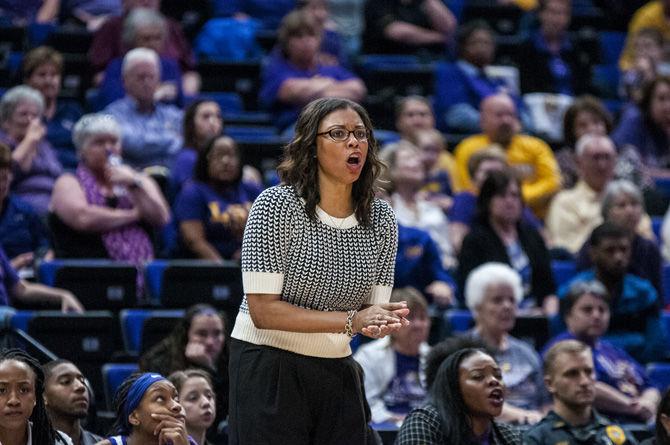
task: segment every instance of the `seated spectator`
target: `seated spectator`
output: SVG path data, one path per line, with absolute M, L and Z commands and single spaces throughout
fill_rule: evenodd
M 154 251 L 151 239 L 151 228 L 164 226 L 169 220 L 169 209 L 154 180 L 126 165 L 118 165 L 110 160 L 121 156 L 120 129 L 113 117 L 100 114 L 82 116 L 73 129 L 73 139 L 80 158 L 80 163 L 75 174 L 67 173 L 58 178 L 52 196 L 50 222 L 56 258 L 105 258 L 129 262 L 139 267 L 154 257 Z M 138 272 L 138 283 L 141 287 L 141 273 Z
M 197 445 L 207 445 L 206 433 L 213 424 L 216 416 L 216 409 L 215 394 L 211 380 L 207 373 L 198 369 L 188 369 L 184 371 L 177 371 L 171 374 L 168 378 L 178 391 L 180 403 L 184 408 L 185 412 L 185 421 L 187 434 L 194 439 Z
M 197 445 L 194 440 L 188 437 L 185 424 L 185 410 L 179 402 L 179 394 L 173 384 L 160 374 L 152 373 L 134 373 L 123 382 L 117 391 L 114 400 L 116 419 L 111 431 L 113 435 L 102 441 L 96 445 L 116 445 L 140 443 L 144 445 L 162 445 L 168 443 L 175 445 Z
M 467 348 L 453 353 L 446 358 L 439 367 L 429 393 L 429 400 L 427 404 L 410 412 L 403 423 L 396 438 L 395 445 L 431 444 L 486 443 L 500 445 L 521 445 L 521 433 L 512 426 L 493 420 L 502 413 L 505 397 L 505 387 L 501 369 L 492 356 L 479 349 Z
M 363 37 L 363 52 L 371 54 L 387 53 L 394 54 L 416 54 L 427 53 L 431 55 L 441 56 L 445 54 L 447 46 L 457 28 L 457 20 L 444 3 L 438 0 L 369 0 L 365 6 L 365 25 Z
M 32 445 L 42 444 L 49 445 L 72 445 L 71 439 L 65 434 L 56 430 L 49 419 L 45 408 L 44 391 L 45 380 L 44 373 L 38 361 L 24 351 L 17 349 L 1 349 L 0 354 L 0 380 L 4 389 L 0 402 L 3 412 L 10 412 L 14 414 L 0 416 L 0 442 L 5 444 Z
M 663 295 L 661 277 L 662 259 L 657 243 L 651 229 L 650 219 L 644 211 L 644 206 L 642 194 L 636 186 L 628 181 L 618 180 L 610 183 L 606 189 L 602 201 L 601 220 L 611 222 L 627 230 L 631 238 L 631 256 L 627 272 L 650 281 L 659 295 Z M 588 239 L 577 254 L 577 270 L 589 269 L 592 265 L 589 253 L 590 243 Z
M 156 101 L 155 96 L 160 80 L 160 66 L 158 56 L 155 51 L 145 48 L 135 48 L 126 54 L 123 60 L 122 71 L 126 96 L 108 105 L 104 111 L 115 117 L 122 130 L 124 156 L 128 164 L 136 168 L 143 168 L 155 165 L 170 166 L 174 156 L 182 145 L 181 125 L 182 121 L 182 112 L 177 107 Z
M 220 136 L 215 138 L 200 152 L 194 170 L 194 180 L 187 182 L 175 200 L 174 217 L 179 229 L 181 249 L 185 254 L 196 258 L 217 261 L 224 259 L 239 259 L 244 229 L 251 206 L 261 190 L 254 184 L 247 183 L 242 180 L 242 165 L 237 144 L 228 136 Z
M 563 189 L 570 189 L 576 185 L 579 178 L 577 159 L 575 152 L 577 141 L 587 134 L 598 136 L 606 136 L 611 132 L 613 123 L 612 116 L 599 99 L 589 95 L 584 95 L 575 99 L 572 105 L 565 111 L 563 122 L 563 142 L 565 146 L 556 152 L 556 158 L 560 169 Z
M 657 29 L 662 35 L 664 39 L 670 38 L 670 21 L 667 14 L 670 9 L 668 3 L 662 0 L 653 0 L 648 2 L 637 10 L 628 24 L 628 32 L 625 45 L 619 60 L 619 66 L 622 71 L 626 71 L 632 67 L 634 62 L 634 51 L 635 37 L 640 29 L 647 28 Z
M 449 269 L 455 265 L 455 257 L 445 229 L 448 225 L 448 220 L 441 208 L 425 198 L 420 191 L 425 183 L 426 174 L 417 148 L 409 142 L 401 141 L 389 147 L 384 154 L 388 167 L 388 174 L 391 190 L 390 202 L 399 224 L 424 230 L 428 232 L 440 251 L 443 267 Z
M 475 320 L 475 327 L 464 335 L 481 341 L 492 351 L 495 358 L 501 367 L 506 389 L 506 399 L 501 419 L 516 423 L 536 423 L 542 416 L 542 410 L 548 402 L 543 386 L 540 357 L 530 345 L 510 335 L 516 321 L 517 308 L 523 297 L 523 291 L 519 274 L 504 263 L 487 263 L 474 269 L 468 277 L 465 287 L 465 301 Z
M 577 253 L 593 229 L 602 222 L 601 211 L 602 197 L 607 186 L 613 178 L 617 155 L 616 148 L 611 140 L 606 136 L 598 136 L 590 134 L 581 137 L 577 143 L 575 152 L 578 170 L 578 182 L 573 188 L 561 191 L 555 196 L 550 205 L 546 220 L 546 227 L 553 247 L 565 249 L 573 255 Z
M 2 24 L 6 26 L 11 26 L 24 27 L 33 23 L 42 24 L 51 23 L 56 21 L 58 17 L 60 6 L 60 0 L 0 0 L 0 18 L 2 18 Z
M 612 422 L 597 412 L 593 407 L 597 391 L 597 384 L 595 380 L 594 361 L 592 354 L 587 345 L 574 340 L 566 340 L 558 343 L 545 354 L 544 375 L 546 385 L 553 398 L 553 409 L 537 424 L 524 433 L 523 443 L 529 445 L 551 445 L 559 443 L 614 443 L 622 445 L 636 445 L 637 441 L 631 432 Z
M 273 112 L 276 116 L 275 125 L 283 130 L 290 126 L 295 122 L 302 107 L 316 98 L 334 96 L 360 101 L 366 97 L 366 87 L 359 78 L 339 65 L 324 65 L 319 60 L 319 49 L 321 42 L 320 30 L 311 18 L 301 11 L 294 11 L 285 17 L 279 30 L 278 41 L 280 53 L 272 56 L 262 70 L 262 85 L 259 95 L 259 102 L 262 107 Z
M 49 251 L 49 233 L 43 221 L 30 205 L 10 192 L 10 186 L 12 179 L 12 156 L 10 148 L 6 144 L 0 143 L 0 244 L 11 261 L 11 266 L 16 270 L 33 264 L 33 259 L 51 255 Z
M 451 306 L 454 302 L 456 285 L 451 275 L 443 266 L 439 250 L 428 232 L 398 224 L 398 247 L 394 279 L 394 286 L 399 288 L 412 287 L 423 291 L 431 304 L 435 304 L 439 309 Z
M 149 350 L 140 358 L 139 365 L 141 370 L 168 374 L 192 368 L 204 371 L 213 383 L 216 396 L 216 416 L 215 425 L 228 416 L 228 365 L 229 349 L 227 336 L 225 316 L 207 304 L 197 304 L 187 309 L 184 315 L 170 335 L 165 338 Z
M 76 20 L 79 23 L 84 25 L 89 32 L 95 32 L 104 24 L 106 20 L 122 13 L 122 6 L 123 0 L 65 0 L 61 6 L 61 16 L 65 17 L 66 23 L 72 19 Z
M 46 138 L 55 150 L 61 164 L 67 169 L 75 168 L 77 161 L 74 147 L 71 140 L 71 130 L 75 123 L 84 114 L 77 100 L 58 99 L 61 88 L 61 81 L 63 66 L 63 56 L 52 48 L 43 46 L 33 49 L 25 55 L 22 64 L 22 71 L 24 83 L 40 92 L 44 100 L 44 108 L 43 117 L 46 124 Z
M 561 301 L 561 315 L 568 329 L 553 338 L 544 346 L 543 355 L 556 344 L 564 340 L 576 339 L 590 346 L 595 366 L 595 377 L 597 381 L 595 388 L 595 406 L 607 415 L 629 422 L 648 422 L 654 417 L 657 404 L 660 398 L 659 391 L 651 385 L 644 368 L 621 348 L 602 338 L 609 328 L 610 312 L 610 298 L 604 286 L 599 281 L 585 282 L 579 281 L 573 283 Z
M 572 12 L 572 0 L 540 0 L 537 14 L 539 19 L 540 27 L 525 40 L 517 49 L 516 63 L 519 68 L 520 85 L 522 94 L 538 92 L 561 94 L 573 96 L 591 92 L 591 63 L 589 54 L 584 52 L 584 45 L 576 38 L 571 37 L 568 31 Z
M 122 38 L 123 23 L 127 15 L 131 12 L 133 8 L 140 7 L 150 8 L 159 11 L 161 0 L 123 0 L 123 15 L 109 18 L 94 35 L 88 55 L 94 72 L 99 73 L 105 69 L 111 60 L 118 57 L 123 57 L 128 50 Z M 182 32 L 180 23 L 168 17 L 166 39 L 160 55 L 178 61 L 183 76 L 182 81 L 182 87 L 185 95 L 190 96 L 197 94 L 200 88 L 200 76 L 195 70 L 195 59 L 189 43 Z
M 167 21 L 159 12 L 149 8 L 134 8 L 126 17 L 123 23 L 123 29 L 122 40 L 129 50 L 136 48 L 148 48 L 159 54 L 164 43 L 167 30 Z M 181 79 L 181 71 L 176 60 L 169 57 L 159 55 L 160 67 L 160 85 L 154 93 L 154 98 L 159 101 L 179 106 L 183 105 L 183 97 Z M 122 70 L 123 57 L 117 57 L 111 60 L 104 71 L 103 79 L 99 87 L 96 110 L 101 109 L 113 102 L 124 97 L 126 93 L 124 86 Z
M 555 287 L 548 252 L 541 235 L 531 226 L 526 225 L 521 219 L 523 204 L 518 180 L 508 171 L 502 172 L 492 171 L 484 182 L 477 200 L 478 219 L 464 239 L 458 258 L 457 281 L 462 292 L 465 287 L 466 279 L 476 267 L 488 262 L 499 262 L 509 264 L 522 278 L 522 294 L 525 298 L 524 306 L 540 308 L 545 314 L 552 315 L 558 311 L 558 302 L 555 295 Z
M 456 168 L 455 193 L 472 189 L 472 181 L 467 170 L 468 160 L 473 154 L 494 144 L 500 145 L 506 153 L 508 163 L 521 176 L 523 199 L 539 218 L 544 218 L 550 200 L 560 187 L 560 175 L 556 161 L 550 147 L 540 139 L 520 133 L 520 125 L 515 104 L 509 96 L 504 94 L 495 94 L 484 99 L 481 105 L 481 122 L 482 134 L 471 136 L 462 141 L 455 149 Z
M 44 401 L 47 412 L 52 423 L 55 428 L 67 434 L 72 440 L 73 445 L 92 445 L 102 440 L 102 438 L 82 428 L 81 421 L 88 416 L 89 406 L 91 396 L 86 378 L 74 363 L 63 359 L 58 359 L 47 363 L 43 366 L 44 376 Z
M 456 252 L 460 252 L 463 239 L 469 232 L 471 227 L 476 221 L 477 198 L 482 185 L 491 171 L 503 171 L 508 168 L 504 152 L 495 146 L 475 153 L 471 156 L 468 162 L 468 172 L 473 182 L 474 191 L 466 190 L 454 195 L 453 202 L 448 214 L 450 223 L 448 229 L 450 240 Z M 541 223 L 527 206 L 523 207 L 522 222 L 532 226 L 539 231 L 543 230 Z
M 393 333 L 386 337 L 362 345 L 353 357 L 363 367 L 366 397 L 370 406 L 373 423 L 392 422 L 401 423 L 411 410 L 420 406 L 425 402 L 426 389 L 423 383 L 423 369 L 426 356 L 429 350 L 427 342 L 431 324 L 427 302 L 420 292 L 412 288 L 396 288 L 392 294 L 390 302 L 406 302 L 410 312 L 408 318 L 410 325 L 406 328 Z
M 44 110 L 44 100 L 39 92 L 27 86 L 17 86 L 7 91 L 0 99 L 0 142 L 8 144 L 12 151 L 13 179 L 11 186 L 11 191 L 29 203 L 40 216 L 46 215 L 48 204 L 56 178 L 62 173 L 62 168 L 50 144 L 46 139 L 46 128 L 41 121 L 40 117 Z
M 640 28 L 633 37 L 631 65 L 628 69 L 622 71 L 620 85 L 620 94 L 631 103 L 639 103 L 642 98 L 642 93 L 645 85 L 653 81 L 658 74 L 669 74 L 669 68 L 667 58 L 664 53 L 665 49 L 665 44 L 663 35 L 657 28 Z
M 666 390 L 661 400 L 658 405 L 655 424 L 655 433 L 653 437 L 647 439 L 640 444 L 643 445 L 666 445 L 670 444 L 670 390 Z
M 341 38 L 336 23 L 330 19 L 328 0 L 297 0 L 297 8 L 305 12 L 307 16 L 311 17 L 319 29 L 322 36 L 320 51 L 320 61 L 325 65 L 334 65 L 347 66 L 348 64 L 342 45 Z
M 455 168 L 454 157 L 447 151 L 447 144 L 445 138 L 438 130 L 432 128 L 428 129 L 417 129 L 411 135 L 410 140 L 419 150 L 421 155 L 420 157 L 426 172 L 426 177 L 425 184 L 421 190 L 428 194 L 428 199 L 441 207 L 446 213 L 450 209 L 452 202 L 452 180 Z
M 203 150 L 212 139 L 221 135 L 223 128 L 223 122 L 220 106 L 216 102 L 203 97 L 192 102 L 184 112 L 183 125 L 183 131 L 184 145 L 174 158 L 173 163 L 170 169 L 171 190 L 176 196 L 186 181 L 193 178 L 194 168 L 199 152 Z M 253 167 L 246 165 L 243 168 L 243 181 L 257 184 L 261 188 L 263 184 L 261 173 Z
M 484 20 L 475 20 L 460 27 L 457 34 L 457 44 L 458 58 L 455 64 L 442 65 L 436 72 L 435 89 L 435 104 L 436 114 L 440 123 L 439 127 L 450 132 L 474 134 L 480 132 L 480 116 L 479 107 L 483 99 L 488 96 L 505 90 L 505 83 L 499 79 L 489 77 L 486 73 L 486 67 L 493 63 L 495 55 L 495 33 Z
M 638 361 L 645 363 L 664 357 L 667 351 L 666 333 L 659 314 L 660 302 L 657 292 L 649 281 L 627 273 L 630 260 L 631 240 L 629 231 L 610 222 L 605 222 L 593 230 L 590 239 L 590 254 L 593 268 L 580 273 L 559 289 L 559 297 L 564 298 L 572 282 L 597 280 L 604 284 L 611 298 L 611 316 L 610 327 L 605 338 L 624 350 Z
M 643 88 L 642 97 L 638 107 L 628 108 L 621 117 L 618 125 L 611 135 L 617 146 L 631 145 L 637 150 L 649 174 L 654 177 L 670 177 L 670 171 L 670 138 L 668 134 L 670 127 L 670 76 L 659 76 Z
M 402 139 L 411 140 L 414 132 L 418 130 L 431 129 L 435 129 L 435 120 L 432 108 L 429 100 L 422 96 L 416 95 L 409 95 L 411 96 L 402 97 L 397 100 L 395 106 L 395 126 Z

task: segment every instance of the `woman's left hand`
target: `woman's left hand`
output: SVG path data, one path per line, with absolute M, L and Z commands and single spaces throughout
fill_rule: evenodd
M 159 445 L 188 445 L 188 438 L 185 426 L 185 422 L 183 417 L 179 418 L 170 415 L 153 413 L 151 414 L 152 418 L 159 421 L 159 423 L 154 430 L 154 435 L 158 435 L 158 441 Z

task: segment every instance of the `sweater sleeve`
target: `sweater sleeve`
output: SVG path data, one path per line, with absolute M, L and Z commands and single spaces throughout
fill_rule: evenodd
M 273 187 L 261 193 L 251 208 L 246 226 L 242 245 L 241 266 L 243 277 L 244 293 L 278 294 L 282 293 L 286 265 L 284 260 L 290 244 L 291 214 L 296 211 L 297 197 L 291 197 L 292 191 L 287 187 Z
M 398 229 L 396 219 L 392 209 L 385 201 L 380 200 L 376 200 L 374 205 L 378 208 L 380 214 L 376 229 L 377 233 L 376 237 L 380 246 L 379 255 L 377 263 L 377 277 L 371 293 L 366 302 L 368 304 L 374 304 L 385 303 L 389 301 L 393 286 L 394 278 L 396 255 L 398 247 Z

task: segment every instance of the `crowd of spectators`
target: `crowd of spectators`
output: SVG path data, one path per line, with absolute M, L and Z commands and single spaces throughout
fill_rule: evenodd
M 571 414 L 561 405 L 557 379 L 563 353 L 595 372 L 593 407 L 621 422 L 653 422 L 661 394 L 644 372 L 644 364 L 670 358 L 664 314 L 668 292 L 662 279 L 664 262 L 670 260 L 670 61 L 670 0 L 635 1 L 623 9 L 617 0 L 586 1 L 604 23 L 628 25 L 628 33 L 588 28 L 573 0 L 497 1 L 495 5 L 521 16 L 514 36 L 506 35 L 492 16 L 472 17 L 465 13 L 476 1 L 399 0 L 214 0 L 175 7 L 159 0 L 0 1 L 0 27 L 28 27 L 24 53 L 19 54 L 0 96 L 0 306 L 51 304 L 75 313 L 86 310 L 73 293 L 25 279 L 39 262 L 62 258 L 109 259 L 137 266 L 138 305 L 146 305 L 143 265 L 157 258 L 206 260 L 216 263 L 239 261 L 246 222 L 255 198 L 278 180 L 266 163 L 246 164 L 255 141 L 242 143 L 228 127 L 225 105 L 205 90 L 199 64 L 208 60 L 195 39 L 205 21 L 226 20 L 237 25 L 240 34 L 249 30 L 259 72 L 257 88 L 245 100 L 246 112 L 259 116 L 276 141 L 287 142 L 301 109 L 316 98 L 343 97 L 368 106 L 374 122 L 389 122 L 395 128 L 373 128 L 386 169 L 376 187 L 395 212 L 399 230 L 393 301 L 407 301 L 411 326 L 387 338 L 362 345 L 354 357 L 361 363 L 373 423 L 411 423 L 400 432 L 399 443 L 408 443 L 421 421 L 456 423 L 439 431 L 442 438 L 493 431 L 496 443 L 516 443 L 506 423 L 533 424 Z M 140 370 L 171 378 L 153 381 L 145 374 L 132 377 L 120 391 L 121 401 L 138 380 L 149 379 L 173 399 L 172 389 L 181 392 L 189 439 L 200 445 L 217 440 L 216 427 L 227 416 L 228 318 L 209 306 L 194 306 L 174 332 L 141 358 Z M 89 34 L 88 61 L 92 83 L 84 98 L 63 94 L 68 56 L 47 45 L 39 33 L 74 30 Z M 457 309 L 469 311 L 474 323 L 461 339 L 477 346 L 432 365 L 443 388 L 427 385 L 424 372 L 430 349 L 448 330 L 448 312 Z M 433 82 L 422 95 L 383 91 L 371 79 L 365 56 L 376 55 L 410 78 L 414 64 L 432 69 Z M 547 317 L 553 337 L 542 352 L 565 340 L 578 340 L 589 346 L 591 356 L 576 348 L 554 353 L 548 366 L 536 346 L 512 335 L 518 315 Z M 504 403 L 496 391 L 485 422 L 460 394 L 469 382 L 457 373 L 478 364 L 506 391 Z M 42 381 L 47 412 L 58 406 L 58 394 L 48 386 L 63 373 L 82 379 L 76 363 L 54 363 L 40 373 L 21 355 L 0 356 L 0 373 L 7 360 Z M 66 443 L 61 431 L 83 444 L 80 424 L 56 410 L 47 429 L 49 443 Z M 151 427 L 129 424 L 122 405 L 117 433 L 144 439 Z M 578 272 L 569 281 L 558 281 L 551 262 L 568 260 Z M 621 36 L 614 60 L 603 60 L 612 43 L 604 34 L 616 32 Z M 605 64 L 616 71 L 614 93 L 602 86 Z M 176 445 L 187 438 L 165 415 Z M 454 418 L 453 408 L 463 409 L 470 421 Z M 84 385 L 73 384 L 72 392 L 89 394 Z M 444 405 L 444 397 L 457 397 L 460 404 Z M 445 381 L 455 378 L 463 385 L 447 387 Z M 244 90 L 244 81 L 226 88 Z M 7 432 L 0 420 L 0 439 Z

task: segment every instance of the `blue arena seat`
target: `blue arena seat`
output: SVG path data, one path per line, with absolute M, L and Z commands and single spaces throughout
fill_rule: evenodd
M 243 101 L 241 95 L 236 92 L 215 92 L 211 91 L 201 93 L 198 97 L 198 99 L 204 99 L 211 100 L 217 103 L 223 112 L 239 112 L 243 111 L 244 107 Z
M 660 216 L 652 216 L 651 219 L 652 228 L 653 232 L 657 239 L 659 244 L 660 244 L 661 240 L 661 229 L 664 217 Z
M 593 66 L 593 78 L 592 80 L 594 85 L 598 90 L 602 98 L 618 98 L 618 92 L 620 72 L 617 64 L 601 64 Z
M 474 324 L 474 320 L 469 310 L 465 309 L 453 309 L 445 312 L 444 317 L 445 321 L 446 333 L 448 335 L 464 332 L 471 328 Z
M 626 33 L 619 31 L 602 31 L 598 34 L 600 39 L 601 57 L 602 64 L 618 64 L 619 58 L 624 46 L 626 38 Z
M 270 125 L 268 126 L 257 125 L 253 126 L 248 126 L 226 125 L 224 131 L 225 134 L 237 141 L 240 140 L 245 140 L 274 139 L 279 138 L 276 127 Z
M 554 260 L 551 262 L 551 266 L 556 286 L 559 287 L 568 282 L 577 274 L 576 265 L 574 261 L 568 260 Z
M 106 409 L 110 411 L 114 411 L 113 402 L 115 393 L 118 388 L 125 379 L 133 373 L 139 371 L 139 366 L 135 363 L 106 363 L 101 369 Z
M 662 276 L 661 276 L 664 295 L 663 296 L 665 305 L 670 304 L 670 264 L 664 263 L 662 267 Z M 668 333 L 670 333 L 670 329 L 669 328 Z M 670 328 L 670 324 L 667 326 Z M 670 317 L 670 315 L 667 316 Z
M 70 260 L 54 260 L 41 263 L 38 271 L 39 281 L 46 285 L 64 288 L 70 290 L 76 295 L 87 310 L 110 310 L 128 308 L 136 306 L 137 302 L 136 277 L 137 271 L 133 265 L 109 260 L 89 259 L 72 259 Z
M 383 145 L 399 141 L 401 139 L 400 134 L 394 131 L 381 129 L 377 130 L 374 130 L 374 134 L 375 138 L 380 145 Z
M 647 375 L 651 381 L 653 385 L 662 391 L 670 386 L 670 363 L 660 363 L 654 362 L 647 364 L 646 369 Z
M 27 310 L 19 310 L 12 316 L 11 323 L 12 328 L 19 329 L 23 330 L 24 332 L 28 332 L 28 326 L 29 322 L 35 315 L 37 311 Z
M 177 320 L 183 318 L 184 310 L 155 310 L 133 309 L 122 310 L 119 314 L 119 319 L 121 326 L 121 331 L 124 347 L 127 353 L 134 355 L 139 355 L 142 347 L 142 341 L 147 320 L 155 318 L 171 318 Z
M 239 265 L 234 262 L 219 263 L 199 260 L 154 260 L 145 267 L 147 287 L 153 299 L 159 301 L 161 306 L 165 308 L 185 308 L 197 302 L 210 304 L 221 309 L 236 309 L 239 305 L 243 295 L 241 279 L 241 271 Z

